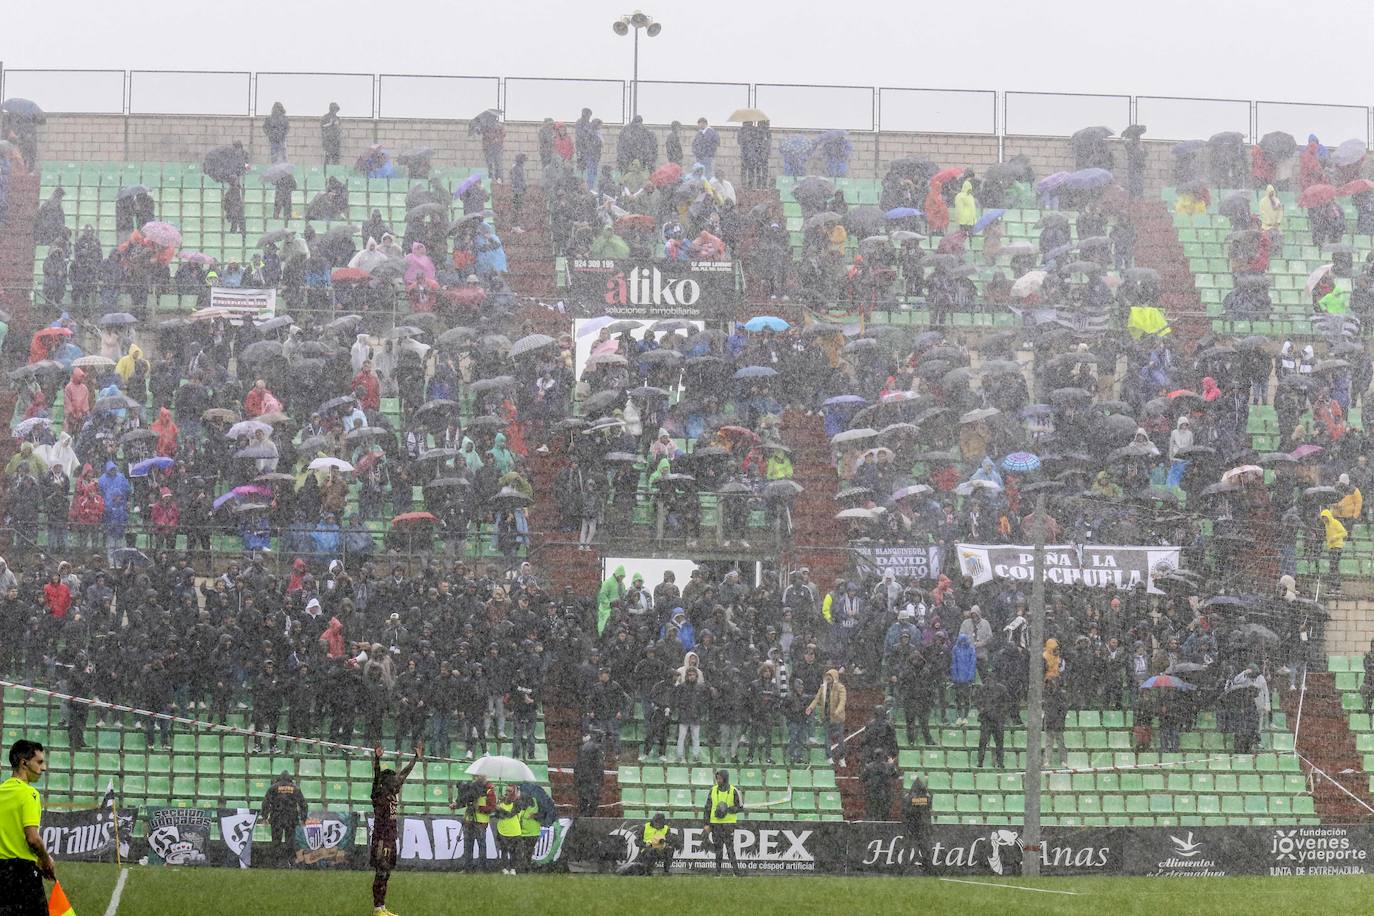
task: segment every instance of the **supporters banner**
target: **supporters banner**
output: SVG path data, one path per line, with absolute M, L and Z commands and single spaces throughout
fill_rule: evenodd
M 460 817 L 429 816 L 403 816 L 398 819 L 399 835 L 398 869 L 453 871 L 464 868 L 465 824 Z M 534 866 L 546 869 L 561 867 L 565 841 L 574 821 L 570 818 L 561 818 L 552 825 L 543 827 L 532 852 L 531 862 Z M 474 850 L 474 858 L 485 867 L 495 868 L 499 855 L 494 826 L 484 828 L 483 835 Z M 357 847 L 361 851 L 361 858 L 351 864 L 361 868 L 366 865 L 367 844 Z M 367 817 L 367 825 L 369 844 L 372 830 L 372 817 Z
M 322 810 L 315 810 L 308 813 L 304 821 L 297 825 L 295 833 L 295 860 L 297 864 L 318 867 L 339 867 L 347 864 L 349 852 L 354 846 L 358 819 L 356 813 Z
M 222 842 L 232 857 L 236 858 L 240 868 L 250 868 L 252 863 L 253 829 L 257 820 L 257 813 L 251 809 L 238 808 L 234 809 L 222 809 L 219 813 L 220 835 Z
M 112 809 L 102 808 L 74 811 L 43 810 L 41 822 L 41 833 L 46 847 L 56 861 L 113 861 L 115 857 L 116 833 Z M 137 814 L 137 810 L 123 810 L 118 813 L 118 835 L 119 853 L 122 860 L 128 860 Z
M 865 545 L 853 548 L 859 571 L 866 574 L 871 573 L 881 577 L 890 571 L 896 579 L 921 579 L 934 578 L 939 572 L 943 558 L 941 545 L 919 546 L 893 546 Z
M 264 317 L 274 314 L 276 305 L 276 290 L 271 288 L 263 289 L 212 287 L 210 291 L 209 308 L 223 309 L 234 314 L 249 317 Z
M 1045 573 L 1047 582 L 1061 585 L 1080 584 L 1097 587 L 1129 589 L 1143 583 L 1151 593 L 1162 593 L 1154 585 L 1154 580 L 1179 568 L 1180 548 L 1168 546 L 1061 545 L 1045 546 Z M 961 571 L 976 584 L 1005 579 L 1032 581 L 1035 547 L 1016 545 L 983 545 L 957 544 L 957 553 Z
M 172 808 L 150 807 L 145 810 L 149 864 L 174 866 L 193 865 L 228 864 L 222 861 L 211 861 L 211 828 L 217 816 L 215 811 L 196 808 Z
M 688 319 L 727 319 L 733 317 L 733 309 L 741 300 L 735 277 L 735 263 L 731 261 L 655 261 L 568 259 L 567 276 L 572 315 L 581 319 L 608 315 L 618 318 L 651 320 L 672 317 Z

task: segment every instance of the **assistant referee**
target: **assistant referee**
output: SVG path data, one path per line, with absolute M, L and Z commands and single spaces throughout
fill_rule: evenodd
M 54 863 L 44 845 L 40 831 L 41 797 L 34 785 L 44 774 L 47 764 L 43 746 L 37 742 L 21 739 L 12 744 L 8 754 L 12 772 L 11 778 L 0 784 L 0 916 L 46 916 L 48 909 L 42 878 L 55 880 Z

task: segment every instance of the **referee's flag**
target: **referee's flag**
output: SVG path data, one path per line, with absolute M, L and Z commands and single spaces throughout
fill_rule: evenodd
M 49 916 L 75 916 L 74 910 L 68 901 L 59 882 L 55 882 L 49 898 L 48 912 Z

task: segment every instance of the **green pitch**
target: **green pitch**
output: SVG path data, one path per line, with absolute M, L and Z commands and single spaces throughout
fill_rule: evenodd
M 401 872 L 392 876 L 387 906 L 401 916 L 559 914 L 609 916 L 763 914 L 848 914 L 889 913 L 1021 916 L 1154 916 L 1177 913 L 1199 916 L 1252 912 L 1302 916 L 1339 916 L 1374 912 L 1374 877 L 1289 879 L 1243 878 L 1208 879 L 1064 878 L 1021 881 L 969 879 L 967 883 L 926 879 L 781 877 L 724 878 L 685 876 L 643 878 L 579 875 L 486 876 Z M 119 906 L 119 916 L 334 916 L 371 913 L 371 872 L 305 872 L 131 867 Z M 60 878 L 77 914 L 96 916 L 105 912 L 118 875 L 113 866 L 67 864 L 60 867 Z M 1020 887 L 1073 893 L 1040 893 Z

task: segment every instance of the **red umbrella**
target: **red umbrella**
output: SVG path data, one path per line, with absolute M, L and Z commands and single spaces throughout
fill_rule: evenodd
M 438 518 L 431 513 L 426 511 L 417 511 L 400 514 L 393 518 L 391 522 L 392 526 L 407 525 L 418 525 L 424 523 L 438 523 Z
M 1311 208 L 1327 204 L 1334 200 L 1337 195 L 1336 189 L 1328 184 L 1314 184 L 1303 190 L 1298 200 L 1298 206 L 1305 208 Z
M 364 283 L 370 281 L 370 275 L 361 268 L 334 268 L 331 273 L 331 283 L 335 285 L 343 285 L 355 283 Z
M 648 184 L 655 188 L 661 188 L 673 185 L 680 181 L 682 174 L 682 167 L 675 163 L 667 163 L 652 171 Z
M 1350 181 L 1338 189 L 1338 196 L 1347 196 L 1374 191 L 1374 181 L 1362 178 Z
M 942 185 L 948 182 L 956 179 L 963 175 L 965 170 L 964 167 L 948 167 L 938 172 L 931 179 L 931 183 L 937 183 Z
M 727 425 L 719 428 L 717 432 L 732 440 L 743 439 L 751 443 L 756 443 L 760 441 L 759 436 L 753 431 L 741 426 L 735 425 Z
M 630 214 L 615 220 L 614 229 L 618 232 L 639 230 L 646 231 L 654 231 L 657 227 L 656 220 L 649 214 Z
M 34 339 L 45 340 L 54 339 L 60 337 L 71 337 L 73 332 L 69 328 L 61 327 L 47 327 L 40 330 L 34 334 Z
M 1198 397 L 1197 393 L 1188 389 L 1179 389 L 1168 393 L 1166 397 L 1171 399 L 1184 396 Z

